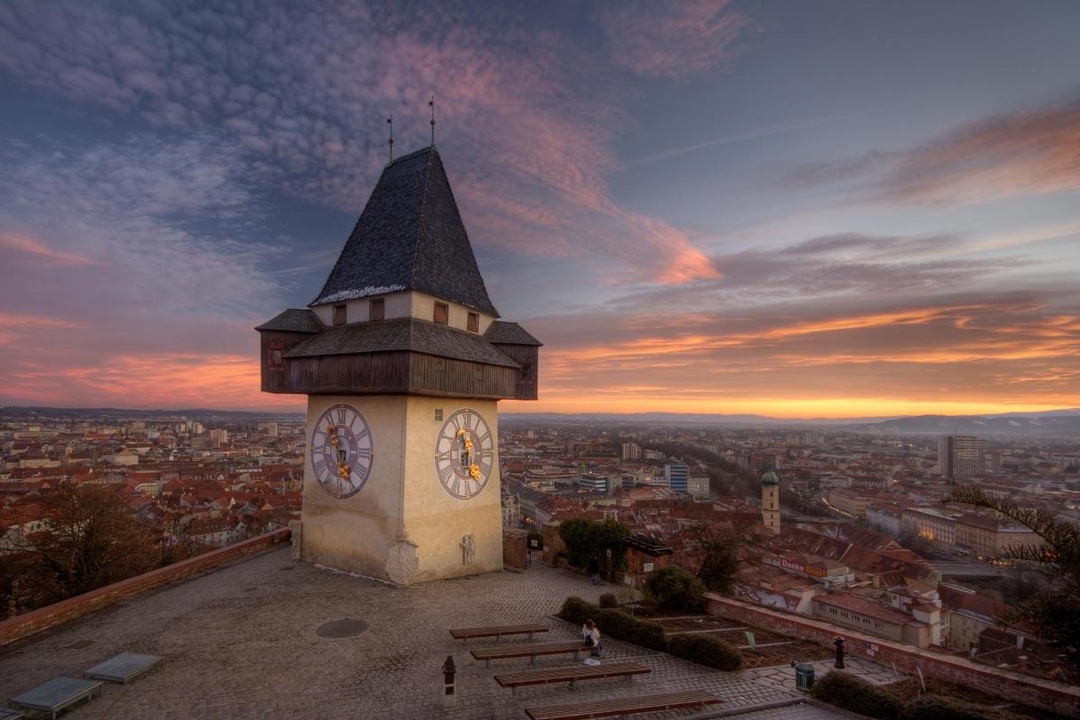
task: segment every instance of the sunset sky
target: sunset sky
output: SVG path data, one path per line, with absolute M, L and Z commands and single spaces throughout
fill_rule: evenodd
M 634 412 L 757 413 L 779 417 L 840 417 L 1008 412 L 1080 407 L 1080 2 L 1036 2 L 653 2 L 128 2 L 4 0 L 0 3 L 0 405 L 303 410 L 304 397 L 260 394 L 256 324 L 315 299 L 387 159 L 387 117 L 393 114 L 396 155 L 430 143 L 428 99 L 436 95 L 437 142 L 492 300 L 504 318 L 519 322 L 542 342 L 539 403 L 501 402 L 502 412 Z

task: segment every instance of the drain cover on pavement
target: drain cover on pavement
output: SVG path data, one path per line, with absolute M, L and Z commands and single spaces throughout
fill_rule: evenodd
M 316 633 L 318 636 L 326 638 L 345 638 L 357 636 L 365 631 L 368 627 L 368 622 L 358 619 L 351 619 L 347 618 L 333 621 L 326 622 L 317 628 Z

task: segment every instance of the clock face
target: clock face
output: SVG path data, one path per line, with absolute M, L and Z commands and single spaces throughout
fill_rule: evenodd
M 351 405 L 340 403 L 329 407 L 320 415 L 311 432 L 310 448 L 312 465 L 317 481 L 331 495 L 338 498 L 348 498 L 360 491 L 369 477 L 373 460 L 373 441 L 369 425 L 361 412 Z
M 435 467 L 437 476 L 444 489 L 453 497 L 464 500 L 474 497 L 483 489 L 491 475 L 495 461 L 495 439 L 488 424 L 480 413 L 472 409 L 466 408 L 454 412 L 444 423 L 438 434 L 435 445 Z

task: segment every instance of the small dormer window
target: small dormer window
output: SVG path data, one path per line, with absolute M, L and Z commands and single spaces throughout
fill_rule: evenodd
M 471 332 L 478 333 L 479 331 L 479 317 L 478 313 L 470 312 L 469 311 L 467 321 L 467 330 Z
M 333 325 L 342 325 L 347 323 L 347 306 L 343 304 L 333 306 Z
M 449 309 L 446 303 L 435 302 L 434 307 L 434 322 L 440 324 L 448 324 L 449 320 Z
M 369 321 L 379 321 L 385 319 L 385 304 L 384 299 L 380 298 L 378 299 L 373 299 L 370 301 L 369 312 Z

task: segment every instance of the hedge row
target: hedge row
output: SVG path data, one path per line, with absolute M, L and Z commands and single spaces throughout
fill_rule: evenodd
M 994 720 L 1002 716 L 991 708 L 941 696 L 927 695 L 907 702 L 886 690 L 848 673 L 837 671 L 831 671 L 813 685 L 811 695 L 818 700 L 846 710 L 882 720 Z
M 708 667 L 729 671 L 741 669 L 743 665 L 742 657 L 737 648 L 715 636 L 707 634 L 679 634 L 671 637 L 668 641 L 668 652 L 673 655 Z
M 587 619 L 593 619 L 604 635 L 650 649 L 668 653 L 677 657 L 718 669 L 730 671 L 742 669 L 743 659 L 737 649 L 717 637 L 705 635 L 676 635 L 668 639 L 659 623 L 638 619 L 618 609 L 601 608 L 577 597 L 568 597 L 557 615 L 562 619 L 581 626 Z

